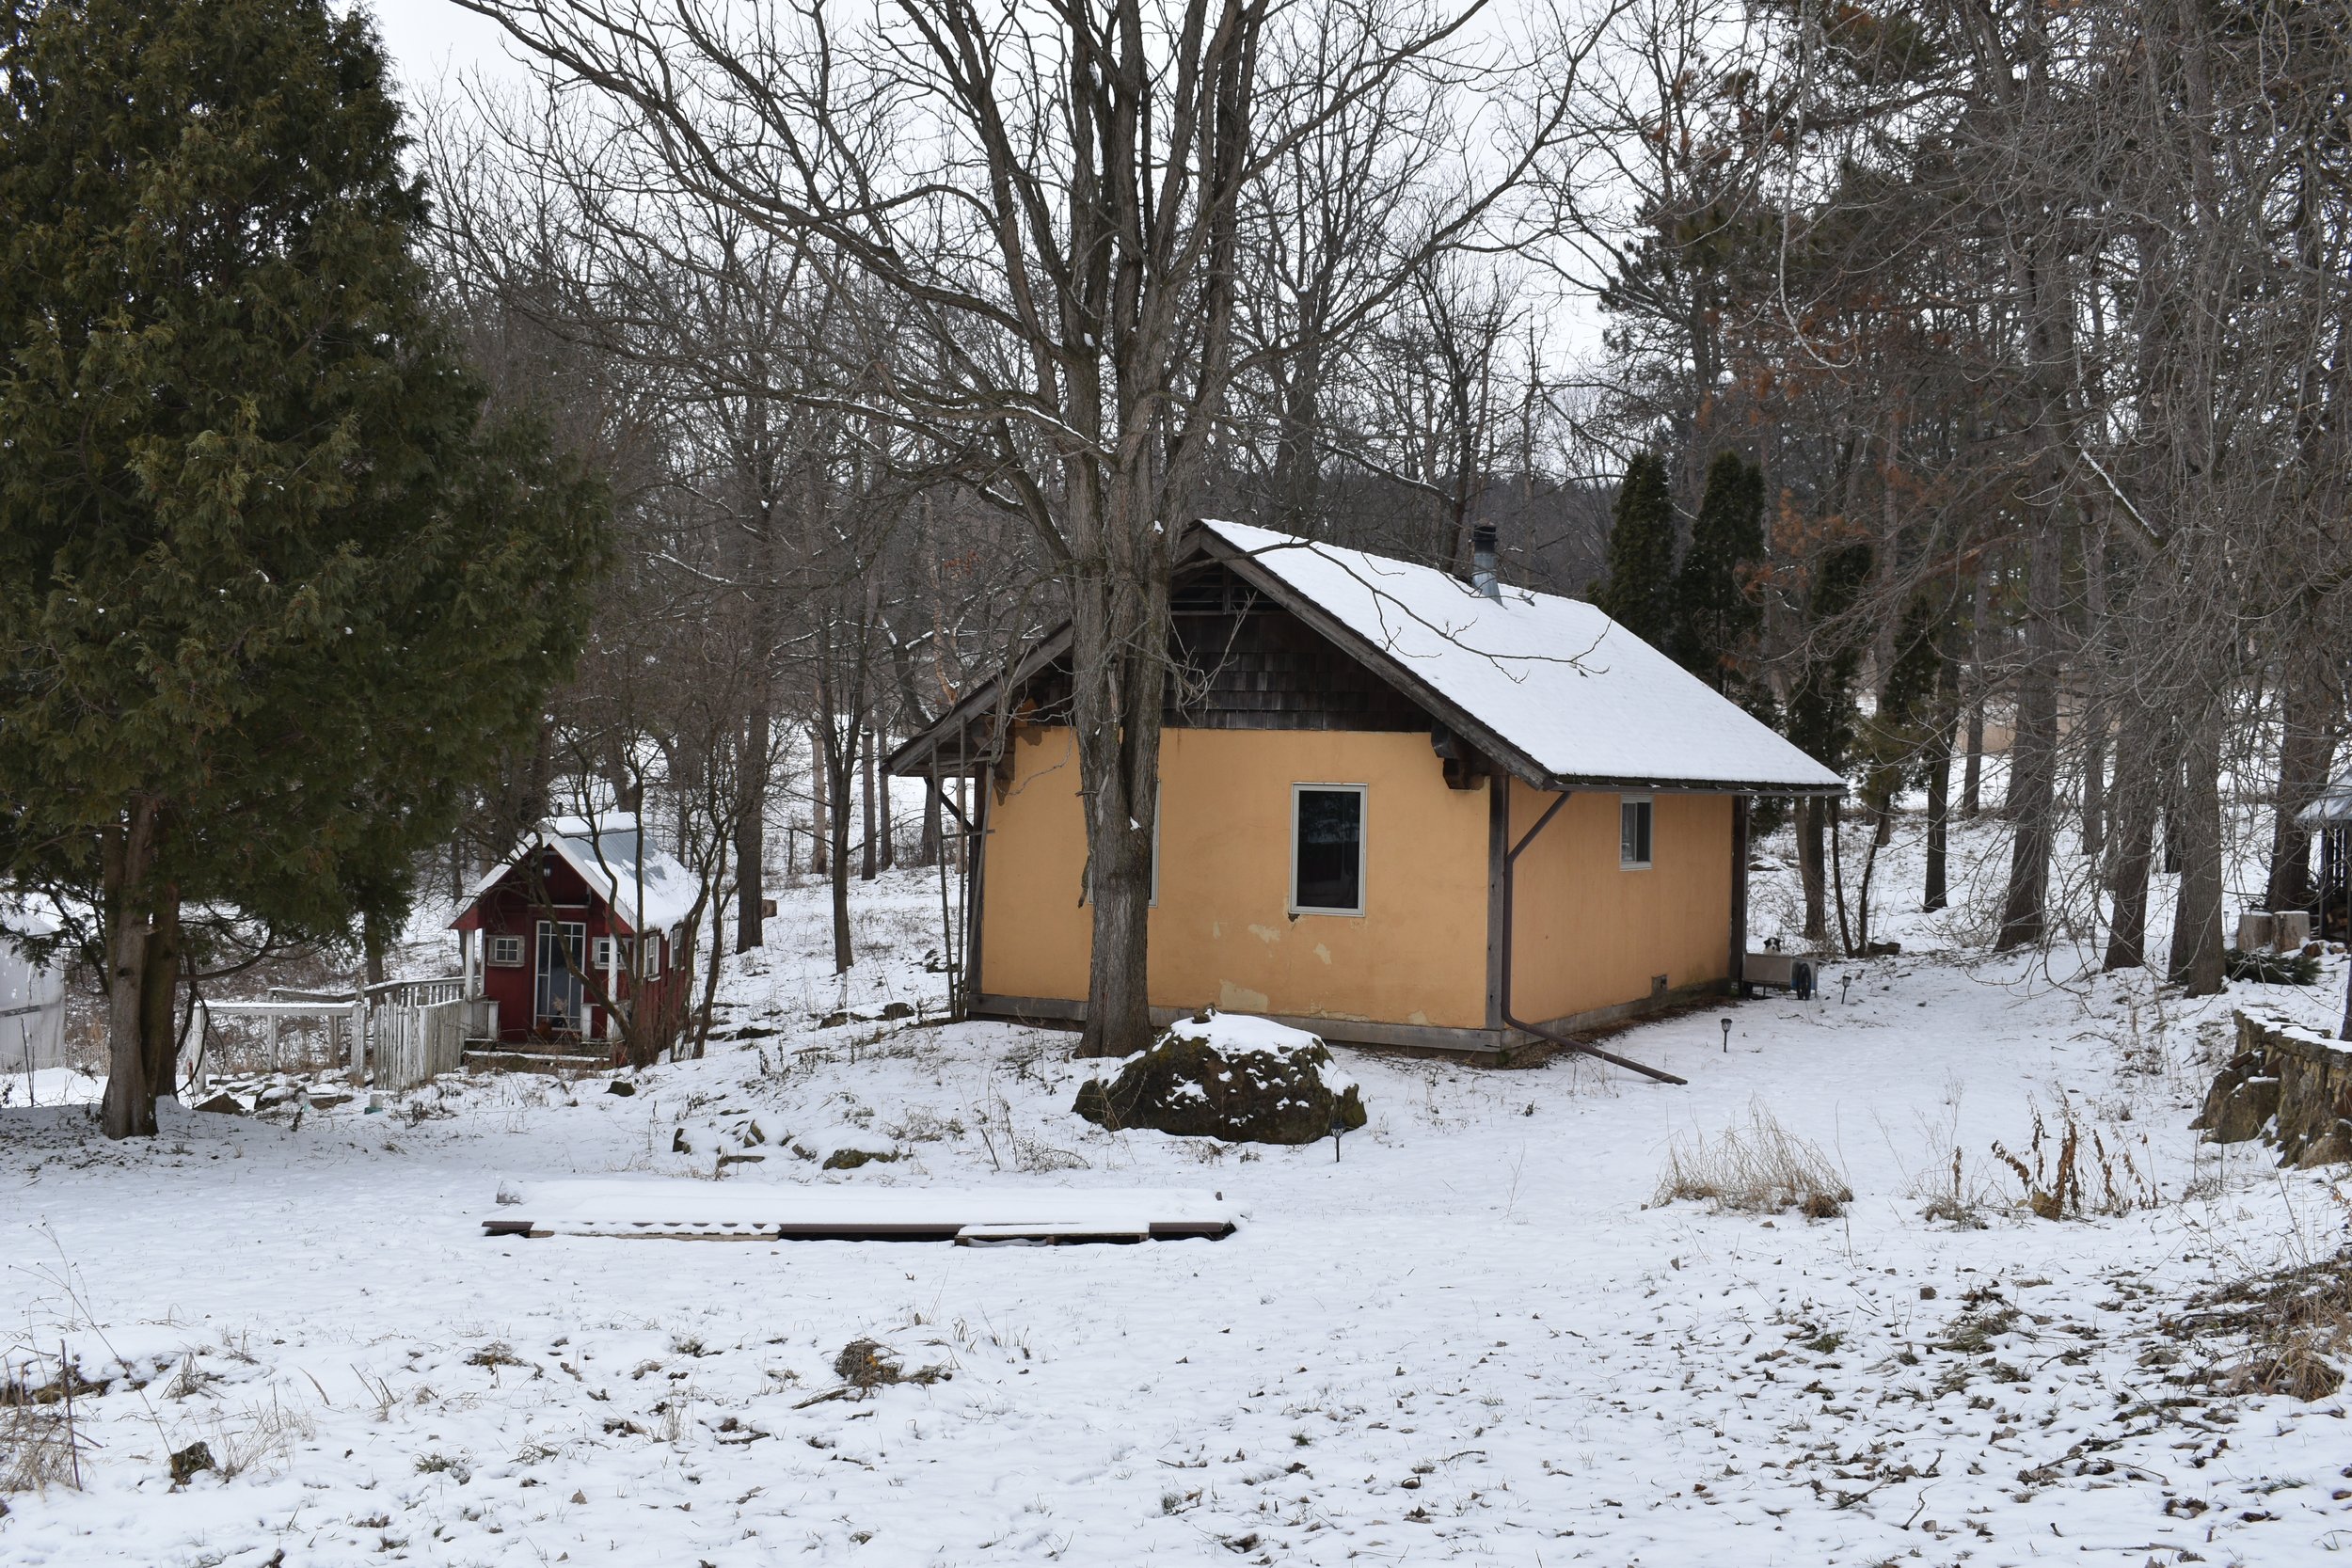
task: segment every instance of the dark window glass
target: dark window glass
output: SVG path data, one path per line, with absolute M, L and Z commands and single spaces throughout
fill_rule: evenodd
M 1355 911 L 1361 911 L 1362 793 L 1355 790 L 1302 789 L 1295 792 L 1296 810 L 1295 886 L 1297 908 Z
M 1626 800 L 1621 803 L 1621 863 L 1628 866 L 1649 865 L 1652 856 L 1652 801 L 1645 800 Z
M 540 1029 L 582 1029 L 583 995 L 581 979 L 574 968 L 584 967 L 587 951 L 584 924 L 538 922 L 536 990 L 533 1014 Z

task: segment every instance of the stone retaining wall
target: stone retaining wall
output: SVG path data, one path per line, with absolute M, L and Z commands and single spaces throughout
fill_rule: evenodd
M 2261 1138 L 2280 1148 L 2280 1164 L 2309 1167 L 2352 1161 L 2352 1041 L 2338 1040 L 2268 1012 L 2235 1012 L 2239 1051 L 2220 1069 L 2192 1128 L 2204 1130 L 2205 1142 L 2227 1144 Z

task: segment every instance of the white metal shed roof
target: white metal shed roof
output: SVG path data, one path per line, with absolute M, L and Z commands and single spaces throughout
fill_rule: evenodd
M 1323 614 L 1410 682 L 1459 711 L 1558 781 L 1814 792 L 1842 788 L 1844 780 L 1587 602 L 1507 587 L 1493 600 L 1444 571 L 1246 525 L 1208 520 L 1201 528 L 1228 548 L 1211 553 L 1245 568 L 1254 568 Z
M 691 873 L 659 845 L 646 845 L 637 816 L 624 813 L 600 814 L 594 822 L 576 816 L 560 816 L 541 823 L 527 843 L 479 879 L 465 900 L 467 910 L 501 882 L 529 848 L 543 843 L 552 847 L 634 933 L 665 929 L 681 924 L 691 912 L 699 890 Z M 638 909 L 641 855 L 644 907 L 642 917 Z

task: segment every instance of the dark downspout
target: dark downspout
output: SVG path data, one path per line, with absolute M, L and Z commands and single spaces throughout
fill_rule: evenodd
M 1503 863 L 1501 974 L 1501 1011 L 1504 1024 L 1570 1051 L 1581 1053 L 1666 1084 L 1685 1085 L 1688 1080 L 1553 1032 L 1518 1018 L 1513 1009 L 1513 971 L 1515 952 L 1515 867 L 1518 859 L 1570 799 L 1573 792 L 1562 792 L 1518 842 L 1506 851 Z M 1493 786 L 1507 791 L 1511 783 L 1508 775 L 1494 774 Z

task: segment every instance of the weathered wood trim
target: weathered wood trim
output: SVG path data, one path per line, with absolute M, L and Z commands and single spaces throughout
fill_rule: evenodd
M 1264 569 L 1250 552 L 1239 549 L 1205 529 L 1197 532 L 1203 552 L 1226 564 L 1248 584 L 1341 648 L 1347 651 L 1457 733 L 1477 742 L 1479 749 L 1535 787 L 1547 787 L 1550 775 L 1531 757 L 1437 691 L 1394 657 L 1374 645 L 1354 629 L 1295 592 L 1276 575 Z
M 882 759 L 883 772 L 896 777 L 922 777 L 928 768 L 927 755 L 935 751 L 950 730 L 987 716 L 984 710 L 996 703 L 998 691 L 1009 684 L 1017 688 L 1068 649 L 1073 638 L 1073 626 L 1066 622 L 1040 640 L 1027 654 L 1011 663 L 1009 670 L 988 677 Z M 952 771 L 971 771 L 970 758 L 960 755 Z
M 1499 1034 L 1504 1029 L 1504 943 L 1509 934 L 1508 912 L 1504 906 L 1510 812 L 1510 778 L 1491 771 L 1486 779 L 1489 796 L 1488 829 L 1488 893 L 1486 917 L 1486 1028 Z
M 969 837 L 968 864 L 969 886 L 964 962 L 964 991 L 975 1006 L 983 994 L 982 976 L 986 849 L 990 830 L 991 804 L 994 792 L 983 780 L 974 791 L 977 821 Z
M 1316 1035 L 1331 1043 L 1501 1055 L 1511 1045 L 1499 1031 L 1263 1013 L 1270 1021 Z M 981 994 L 976 999 L 975 1015 L 1017 1022 L 1075 1025 L 1083 1022 L 1088 1009 L 1082 1000 Z M 1163 1027 L 1191 1014 L 1197 1009 L 1155 1006 L 1150 1008 L 1153 1027 Z
M 1592 1031 L 1714 997 L 1730 994 L 1730 981 L 1711 979 L 1672 988 L 1661 993 L 1542 1022 L 1539 1026 L 1549 1032 L 1570 1035 Z
M 1735 996 L 1744 976 L 1747 938 L 1750 797 L 1743 794 L 1733 797 L 1731 907 L 1729 920 L 1729 965 L 1727 973 Z
M 1667 780 L 1597 775 L 1557 775 L 1430 686 L 1407 665 L 1297 593 L 1244 551 L 1206 529 L 1195 528 L 1175 563 L 1179 569 L 1206 559 L 1224 566 L 1270 604 L 1290 615 L 1371 672 L 1423 711 L 1470 741 L 1493 762 L 1534 787 L 1549 792 L 1582 791 L 1843 797 L 1845 784 L 1798 786 L 1734 779 Z M 1066 622 L 1045 636 L 1007 672 L 988 680 L 889 755 L 884 767 L 896 776 L 917 776 L 925 751 L 940 746 L 958 717 L 977 717 L 1009 681 L 1015 687 L 1030 679 L 1070 647 L 1073 627 Z M 1224 715 L 1226 728 L 1335 728 L 1327 715 L 1297 716 L 1268 711 L 1263 724 L 1239 713 Z M 969 769 L 970 758 L 959 757 L 959 767 Z

